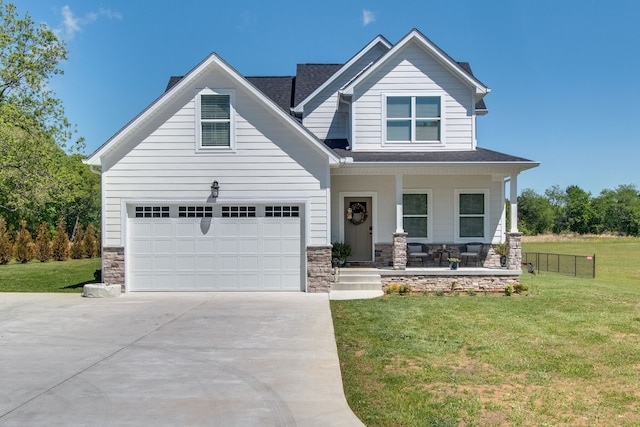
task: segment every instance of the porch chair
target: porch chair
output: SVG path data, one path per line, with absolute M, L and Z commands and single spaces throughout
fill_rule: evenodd
M 471 258 L 475 262 L 475 266 L 477 266 L 477 263 L 481 261 L 480 257 L 483 248 L 483 244 L 479 242 L 474 242 L 465 245 L 464 251 L 460 253 L 461 261 L 463 261 L 466 266 Z
M 430 256 L 425 250 L 423 244 L 417 243 L 407 243 L 407 257 L 409 261 L 412 258 L 418 258 L 423 266 L 424 266 L 426 262 Z

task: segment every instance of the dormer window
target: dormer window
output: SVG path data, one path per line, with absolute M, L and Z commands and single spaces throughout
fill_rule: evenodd
M 416 143 L 437 142 L 441 142 L 441 123 L 442 119 L 441 108 L 441 96 L 386 96 L 386 142 L 393 142 Z
M 197 94 L 196 99 L 196 125 L 197 149 L 200 151 L 225 149 L 234 148 L 235 144 L 234 137 L 234 122 L 233 91 L 214 91 L 209 89 L 205 89 Z

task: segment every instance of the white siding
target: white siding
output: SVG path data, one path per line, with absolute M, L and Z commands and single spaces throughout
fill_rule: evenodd
M 195 103 L 193 98 L 197 89 L 204 87 L 234 89 L 232 82 L 210 75 L 208 80 L 196 81 L 189 96 L 174 107 L 174 111 L 146 137 L 126 153 L 113 153 L 104 163 L 111 166 L 103 173 L 103 184 L 106 188 L 104 212 L 105 218 L 105 245 L 110 246 L 124 245 L 123 201 L 163 201 L 178 200 L 205 203 L 210 195 L 210 185 L 214 179 L 220 182 L 220 193 L 217 203 L 238 201 L 297 200 L 308 204 L 307 226 L 310 230 L 307 239 L 307 244 L 326 244 L 327 229 L 326 216 L 327 205 L 328 165 L 327 159 L 270 112 L 259 105 L 250 93 L 236 89 L 236 151 L 213 154 L 195 152 Z
M 443 114 L 442 145 L 415 146 L 409 147 L 410 150 L 470 150 L 474 148 L 475 137 L 473 124 L 474 116 L 474 101 L 472 89 L 454 76 L 452 73 L 413 42 L 404 49 L 398 52 L 354 90 L 353 103 L 353 151 L 378 151 L 383 149 L 383 130 L 384 123 L 383 110 L 383 94 L 413 94 L 442 96 Z M 408 148 L 388 143 L 384 146 L 384 150 L 404 149 Z
M 315 135 L 322 140 L 329 138 L 348 138 L 348 115 L 345 113 L 337 113 L 338 99 L 338 90 L 351 80 L 367 66 L 388 51 L 380 46 L 377 46 L 368 52 L 333 82 L 322 91 L 304 107 L 303 124 Z

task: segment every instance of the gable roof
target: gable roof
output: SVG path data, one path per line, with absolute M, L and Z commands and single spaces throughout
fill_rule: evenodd
M 373 49 L 379 46 L 383 46 L 387 50 L 391 48 L 391 44 L 387 39 L 380 35 L 378 35 L 362 49 L 348 61 L 335 70 L 333 75 L 325 80 L 322 84 L 317 86 L 313 91 L 307 94 L 304 98 L 300 99 L 297 96 L 294 105 L 293 111 L 298 113 L 303 111 L 303 106 L 321 91 L 342 75 L 347 70 L 361 58 Z
M 362 82 L 379 69 L 395 55 L 411 42 L 417 42 L 424 50 L 452 72 L 457 77 L 475 89 L 476 101 L 478 101 L 485 95 L 490 92 L 490 88 L 485 85 L 472 74 L 468 65 L 464 66 L 454 60 L 418 30 L 413 29 L 399 42 L 391 48 L 388 52 L 341 89 L 341 94 L 349 95 L 353 93 L 353 88 Z
M 329 78 L 342 68 L 344 64 L 298 64 L 296 70 L 295 93 L 294 101 L 292 107 L 297 105 L 304 100 L 318 88 L 324 84 Z
M 172 100 L 183 94 L 190 83 L 212 68 L 216 67 L 223 71 L 226 75 L 254 96 L 258 101 L 271 110 L 292 129 L 308 141 L 319 151 L 327 155 L 331 163 L 337 163 L 340 159 L 336 154 L 315 137 L 312 133 L 302 126 L 289 114 L 285 111 L 274 101 L 260 90 L 217 55 L 212 53 L 184 76 L 171 78 L 167 90 L 86 159 L 84 163 L 94 166 L 100 166 L 102 157 L 123 144 L 128 140 L 134 140 L 133 136 L 147 125 L 154 116 L 169 108 Z M 190 97 L 194 95 L 189 93 Z
M 292 76 L 278 76 L 268 77 L 257 76 L 253 77 L 246 77 L 246 79 L 284 110 L 288 113 L 291 106 L 294 94 L 294 84 L 297 79 Z

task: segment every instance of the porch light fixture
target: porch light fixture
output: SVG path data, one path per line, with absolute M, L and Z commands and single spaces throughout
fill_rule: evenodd
M 216 180 L 215 179 L 211 185 L 211 197 L 213 198 L 217 198 L 219 193 L 219 187 L 220 189 L 219 182 Z

